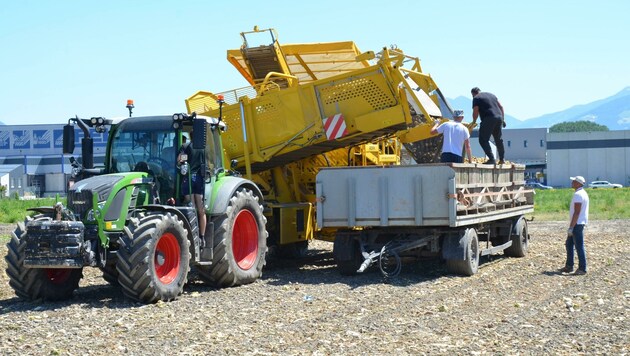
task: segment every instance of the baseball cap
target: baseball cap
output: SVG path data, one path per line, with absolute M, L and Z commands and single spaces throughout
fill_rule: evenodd
M 572 181 L 576 181 L 582 185 L 585 185 L 586 181 L 585 180 L 582 176 L 576 176 L 574 177 L 570 177 L 570 178 Z
M 454 110 L 453 115 L 453 117 L 463 117 L 464 115 L 464 111 L 462 110 Z

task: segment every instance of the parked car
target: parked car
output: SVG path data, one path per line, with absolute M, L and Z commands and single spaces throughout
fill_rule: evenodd
M 527 184 L 526 182 L 526 187 L 537 189 L 543 189 L 547 190 L 550 189 L 554 189 L 553 187 L 541 184 L 542 183 L 534 182 L 528 182 Z
M 607 181 L 594 181 L 589 184 L 589 187 L 594 189 L 599 188 L 621 188 L 624 187 L 620 184 L 611 183 Z

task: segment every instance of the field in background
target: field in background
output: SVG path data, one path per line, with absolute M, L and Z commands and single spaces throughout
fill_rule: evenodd
M 586 190 L 589 196 L 589 219 L 596 220 L 605 220 L 630 219 L 630 188 L 608 189 L 593 189 L 587 188 Z M 535 219 L 544 220 L 569 220 L 569 206 L 574 190 L 567 187 L 568 189 L 536 190 L 535 203 L 535 207 L 533 215 Z
M 630 188 L 621 188 L 619 189 L 587 189 L 590 199 L 590 213 L 589 218 L 593 220 L 607 220 L 630 219 Z M 535 203 L 535 212 L 529 216 L 536 220 L 553 221 L 569 220 L 569 204 L 574 190 L 568 189 L 536 190 Z M 13 224 L 23 220 L 28 208 L 43 206 L 52 206 L 55 202 L 54 197 L 49 199 L 27 200 L 0 199 L 0 224 Z M 61 201 L 65 204 L 65 200 Z

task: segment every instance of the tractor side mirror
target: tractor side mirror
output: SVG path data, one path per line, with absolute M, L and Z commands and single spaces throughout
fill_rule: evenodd
M 72 154 L 74 150 L 75 146 L 75 143 L 74 138 L 75 140 L 74 131 L 74 126 L 69 124 L 64 126 L 63 131 L 63 154 Z
M 193 134 L 192 141 L 194 149 L 205 149 L 206 142 L 207 128 L 206 120 L 202 119 L 194 118 L 193 121 Z

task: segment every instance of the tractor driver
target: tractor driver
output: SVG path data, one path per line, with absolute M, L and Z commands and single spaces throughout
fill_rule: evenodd
M 204 150 L 200 149 L 193 149 L 192 140 L 188 142 L 184 135 L 182 138 L 182 146 L 177 160 L 179 165 L 188 161 L 189 168 L 188 172 L 182 182 L 182 193 L 184 196 L 184 203 L 191 203 L 191 189 L 192 191 L 192 200 L 196 209 L 198 217 L 200 238 L 204 237 L 206 225 L 206 215 L 203 201 L 204 187 L 204 173 L 202 167 L 204 160 Z M 193 133 L 191 130 L 190 137 L 193 138 Z

